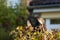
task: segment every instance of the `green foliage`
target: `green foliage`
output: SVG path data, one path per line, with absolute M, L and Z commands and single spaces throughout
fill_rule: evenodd
M 60 32 L 57 32 L 56 35 L 57 40 L 60 40 Z
M 22 26 L 18 26 L 16 29 L 11 31 L 10 33 L 10 37 L 14 40 L 14 39 L 17 40 L 29 40 L 27 39 L 32 40 L 41 40 L 42 32 L 37 32 L 39 31 L 32 32 L 31 29 L 28 28 L 26 31 L 25 28 Z
M 33 32 L 30 30 L 29 30 L 31 26 L 26 30 L 23 26 L 18 26 L 16 29 L 11 31 L 10 36 L 13 40 L 29 40 L 27 39 L 32 40 L 46 40 L 44 39 L 51 40 L 60 40 L 60 32 L 55 32 L 53 35 L 53 31 L 48 31 L 50 32 L 46 31 L 42 32 L 42 29 L 40 32 L 38 31 L 33 30 Z M 32 28 L 31 27 L 31 29 L 32 29 Z
M 16 26 L 18 25 L 22 25 L 23 27 L 25 21 L 26 21 L 27 18 L 27 14 L 26 14 L 26 7 L 24 7 L 23 9 L 20 9 L 20 5 L 16 4 L 16 6 L 13 8 L 12 5 L 10 6 L 9 7 L 7 6 L 6 0 L 0 0 L 0 27 L 2 27 L 2 29 L 0 29 L 0 38 L 1 40 L 5 40 L 5 37 L 8 37 L 8 33 L 6 32 L 11 31 L 12 29 L 15 29 Z M 23 17 L 23 20 L 20 20 L 21 17 L 18 16 L 22 16 Z M 6 40 L 8 40 L 7 38 Z M 19 19 L 18 18 L 19 18 Z M 18 20 L 17 19 L 18 19 Z
M 11 25 L 10 26 L 14 27 L 18 25 L 23 25 L 24 24 L 24 20 L 25 22 L 27 18 L 26 8 L 25 4 L 22 10 L 20 7 L 20 5 L 16 4 L 16 5 L 13 9 L 12 5 L 8 7 L 7 6 L 5 3 L 6 3 L 6 0 L 4 0 L 0 2 L 1 3 L 0 8 L 0 23 L 3 24 L 4 24 L 3 21 L 4 23 L 5 19 L 8 19 L 10 23 L 7 23 Z M 24 18 L 23 21 L 19 20 L 21 22 L 18 22 L 18 20 L 16 21 L 17 18 L 19 18 L 19 16 L 22 16 Z M 17 22 L 20 24 L 15 23 Z M 3 2 L 3 3 L 2 4 L 2 2 Z M 6 20 L 6 21 L 7 21 L 8 20 Z
M 4 30 L 6 29 L 0 28 L 0 40 L 9 40 L 9 34 Z

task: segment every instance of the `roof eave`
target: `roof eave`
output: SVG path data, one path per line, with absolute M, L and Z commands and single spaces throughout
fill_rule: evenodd
M 29 6 L 26 8 L 31 9 L 39 9 L 50 8 L 59 8 L 60 6 L 60 4 L 56 4 L 54 5 L 41 5 L 33 6 Z

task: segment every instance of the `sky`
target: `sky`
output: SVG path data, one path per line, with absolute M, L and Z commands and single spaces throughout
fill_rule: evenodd
M 8 6 L 10 6 L 10 1 L 12 5 L 15 6 L 15 3 L 19 3 L 19 0 L 7 0 Z

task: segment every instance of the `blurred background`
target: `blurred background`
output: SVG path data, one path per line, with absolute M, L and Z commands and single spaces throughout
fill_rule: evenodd
M 23 36 L 22 34 L 23 34 L 23 32 L 26 32 L 26 30 L 24 28 L 26 27 L 26 28 L 28 28 L 27 30 L 29 30 L 29 27 L 31 27 L 30 31 L 27 31 L 28 34 L 30 32 L 30 35 L 31 35 L 31 32 L 30 31 L 32 31 L 34 27 L 37 27 L 36 30 L 34 30 L 34 32 L 32 32 L 33 35 L 35 31 L 37 33 L 37 31 L 36 31 L 38 27 L 37 26 L 41 26 L 42 25 L 45 26 L 47 28 L 47 31 L 53 31 L 53 33 L 51 32 L 53 36 L 54 35 L 53 33 L 56 33 L 59 34 L 57 38 L 57 35 L 55 34 L 56 35 L 56 38 L 55 39 L 57 39 L 58 38 L 60 40 L 59 38 L 60 38 L 60 0 L 0 0 L 0 40 L 15 40 L 14 38 L 16 37 L 16 40 L 19 40 L 20 35 L 19 32 L 22 32 L 22 34 L 21 34 Z M 46 30 L 44 32 L 41 32 L 41 35 L 44 34 Z M 13 31 L 13 34 L 11 36 L 10 33 L 11 33 L 11 31 Z M 36 37 L 37 34 L 35 36 L 34 35 L 32 36 L 32 39 L 33 37 Z M 23 32 L 22 31 L 21 29 L 23 29 Z M 29 35 L 26 36 L 30 37 Z M 29 27 L 26 27 L 28 25 Z M 50 35 L 50 33 L 47 34 Z M 26 35 L 24 35 L 24 38 Z M 40 40 L 37 38 L 37 40 Z M 19 29 L 21 27 L 21 29 Z M 40 35 L 40 34 L 38 34 L 38 35 Z M 16 35 L 18 35 L 18 37 Z M 16 28 L 17 28 L 17 31 Z M 29 23 L 29 22 L 31 22 Z M 22 27 L 24 27 L 22 28 Z M 15 34 L 15 33 L 17 33 Z M 30 25 L 31 24 L 31 25 Z M 41 28 L 42 29 L 42 28 Z M 40 30 L 39 30 L 40 31 Z M 38 32 L 39 33 L 39 32 Z M 58 33 L 59 32 L 59 33 Z M 40 37 L 40 36 L 39 36 Z M 55 36 L 54 36 L 55 37 Z M 27 38 L 28 39 L 28 38 Z M 51 39 L 52 40 L 52 39 Z M 54 40 L 54 39 L 53 40 Z

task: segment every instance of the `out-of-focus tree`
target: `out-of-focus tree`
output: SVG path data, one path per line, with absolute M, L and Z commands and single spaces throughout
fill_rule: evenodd
M 0 0 L 0 27 L 2 28 L 2 30 L 0 30 L 0 33 L 4 36 L 2 38 L 4 37 L 5 38 L 6 36 L 5 34 L 4 35 L 1 33 L 6 32 L 7 33 L 8 32 L 9 33 L 13 29 L 16 27 L 20 25 L 22 26 L 26 24 L 25 20 L 26 21 L 27 18 L 27 14 L 26 14 L 26 5 L 23 5 L 24 6 L 23 9 L 20 7 L 21 6 L 21 4 L 16 4 L 16 6 L 12 7 L 12 5 L 11 6 L 7 6 L 7 0 Z M 3 29 L 5 29 L 4 31 Z M 17 20 L 17 19 L 19 19 Z M 3 30 L 3 32 L 2 31 Z
M 26 4 L 22 5 L 20 2 L 20 4 L 16 4 L 15 8 L 14 6 L 13 8 L 11 3 L 11 6 L 7 6 L 7 2 L 6 4 L 7 0 L 1 0 L 0 3 L 0 25 L 4 27 L 10 28 L 13 27 L 20 25 L 23 25 L 21 26 L 26 25 L 27 15 L 27 11 L 26 13 L 27 7 L 26 9 Z M 16 22 L 17 22 L 17 23 L 16 24 Z M 1 25 L 1 24 L 2 24 L 3 25 Z
M 19 24 L 19 21 L 17 21 L 19 25 L 20 24 L 22 25 L 25 26 L 26 24 L 27 18 L 28 16 L 26 3 L 24 0 L 22 1 L 21 1 L 20 5 L 21 6 L 17 5 L 17 9 L 19 9 L 17 11 L 19 15 L 18 15 L 20 19 L 18 20 L 20 20 L 21 18 L 21 22 Z M 24 1 L 24 2 L 23 3 L 23 1 Z

